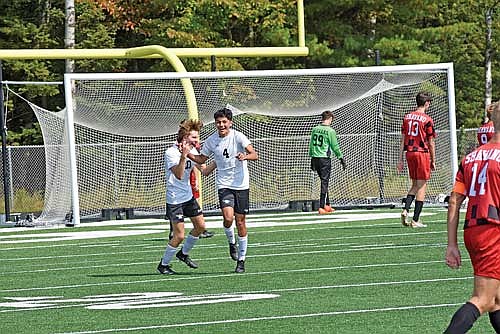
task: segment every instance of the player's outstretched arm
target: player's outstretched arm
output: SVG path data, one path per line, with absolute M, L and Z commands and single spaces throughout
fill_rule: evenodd
M 198 167 L 203 175 L 206 176 L 210 175 L 216 168 L 217 167 L 215 161 L 212 161 L 211 163 L 207 165 L 205 164 L 199 165 L 199 167 Z
M 198 155 L 191 154 L 193 153 L 188 153 L 187 156 L 188 158 L 198 164 L 204 164 L 207 160 L 208 158 L 209 157 L 202 154 Z

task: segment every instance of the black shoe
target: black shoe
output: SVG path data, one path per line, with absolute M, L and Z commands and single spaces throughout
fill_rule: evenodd
M 194 269 L 198 268 L 198 264 L 193 261 L 188 255 L 182 253 L 182 250 L 179 250 L 176 255 L 176 256 L 179 260 L 183 262 L 189 267 Z
M 206 230 L 198 236 L 200 237 L 198 238 L 209 238 L 213 236 L 214 236 L 214 232 L 211 232 Z
M 236 262 L 238 263 L 237 264 L 235 270 L 236 273 L 244 273 L 245 271 L 245 262 L 244 260 L 240 260 Z
M 229 252 L 231 257 L 234 261 L 238 261 L 238 249 L 236 245 L 236 243 L 229 243 Z
M 160 263 L 158 265 L 157 269 L 161 274 L 168 275 L 172 275 L 176 274 L 176 272 L 172 270 L 170 265 L 163 265 L 161 260 Z

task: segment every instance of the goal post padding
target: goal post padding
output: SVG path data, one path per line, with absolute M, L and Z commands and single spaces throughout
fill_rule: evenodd
M 437 169 L 433 174 L 427 189 L 427 200 L 433 200 L 438 194 L 450 192 L 457 161 L 454 122 L 450 122 L 450 114 L 454 118 L 453 89 L 449 84 L 450 64 L 431 65 L 303 70 L 190 73 L 68 74 L 66 84 L 71 84 L 74 139 L 74 145 L 68 142 L 68 111 L 52 112 L 33 106 L 41 126 L 46 147 L 47 181 L 44 211 L 37 221 L 44 223 L 63 221 L 72 208 L 72 193 L 70 151 L 74 146 L 79 214 L 83 218 L 99 218 L 103 208 L 133 208 L 138 215 L 163 215 L 165 210 L 164 152 L 175 140 L 179 123 L 188 116 L 187 105 L 181 78 L 189 78 L 194 88 L 199 116 L 205 125 L 201 132 L 202 141 L 215 131 L 213 112 L 228 105 L 234 112 L 234 128 L 246 134 L 258 152 L 260 160 L 249 162 L 251 209 L 286 209 L 291 201 L 314 200 L 319 199 L 319 179 L 310 169 L 308 150 L 309 133 L 312 127 L 319 123 L 321 111 L 334 110 L 335 118 L 333 125 L 348 166 L 344 172 L 336 159 L 332 160 L 332 173 L 329 191 L 333 206 L 357 206 L 374 197 L 377 203 L 398 203 L 408 190 L 409 182 L 406 169 L 399 175 L 396 170 L 403 115 L 416 107 L 415 96 L 419 91 L 428 91 L 433 98 L 429 114 L 433 117 L 438 135 L 436 142 Z M 218 210 L 218 202 L 213 175 L 203 178 L 203 195 L 204 211 Z

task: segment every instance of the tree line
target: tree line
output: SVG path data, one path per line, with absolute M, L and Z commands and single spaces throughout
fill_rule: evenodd
M 500 73 L 498 53 L 500 26 L 499 0 L 443 0 L 439 1 L 419 0 L 304 0 L 306 40 L 310 53 L 308 57 L 232 58 L 217 58 L 214 65 L 209 58 L 194 58 L 182 59 L 188 71 L 210 71 L 215 64 L 216 70 L 241 70 L 373 66 L 378 61 L 380 65 L 400 65 L 426 63 L 454 62 L 458 127 L 477 127 L 482 120 L 486 99 L 498 99 Z M 297 0 L 75 0 L 76 23 L 75 32 L 75 48 L 127 48 L 146 45 L 161 45 L 168 48 L 282 46 L 297 46 Z M 12 0 L 0 2 L 0 49 L 26 49 L 65 48 L 65 0 Z M 14 81 L 61 81 L 65 70 L 64 60 L 3 60 L 3 79 Z M 9 96 L 7 122 L 9 144 L 43 144 L 37 121 L 30 108 L 13 96 Z M 75 72 L 144 72 L 173 70 L 167 61 L 158 59 L 110 59 L 104 60 L 77 60 L 74 64 Z M 49 110 L 59 110 L 65 107 L 61 86 L 15 86 L 12 88 L 27 99 Z M 491 59 L 491 94 L 486 87 L 485 71 L 487 59 Z

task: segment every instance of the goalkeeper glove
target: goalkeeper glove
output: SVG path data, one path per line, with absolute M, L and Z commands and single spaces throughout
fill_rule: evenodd
M 345 161 L 343 157 L 339 159 L 340 162 L 344 171 L 346 170 L 347 166 Z

